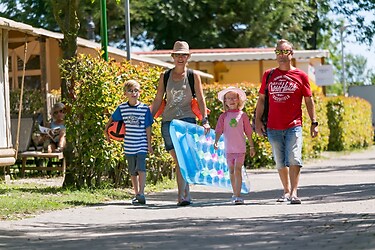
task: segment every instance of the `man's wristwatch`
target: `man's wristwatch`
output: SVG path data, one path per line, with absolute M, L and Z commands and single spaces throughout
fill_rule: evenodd
M 208 122 L 208 117 L 204 117 L 202 120 L 202 125 L 209 123 Z
M 315 121 L 310 124 L 313 126 L 318 126 L 320 124 L 316 121 Z

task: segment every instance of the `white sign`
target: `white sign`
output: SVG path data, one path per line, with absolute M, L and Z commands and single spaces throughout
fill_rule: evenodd
M 323 86 L 332 85 L 334 84 L 334 80 L 333 67 L 332 65 L 323 65 L 319 66 L 315 66 L 315 83 L 319 86 Z

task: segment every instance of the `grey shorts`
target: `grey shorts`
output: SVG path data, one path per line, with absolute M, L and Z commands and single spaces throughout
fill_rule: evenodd
M 162 136 L 164 140 L 165 146 L 166 151 L 170 151 L 170 150 L 174 149 L 170 134 L 170 125 L 171 121 L 163 121 L 162 123 L 161 130 Z M 178 119 L 189 123 L 196 124 L 196 119 L 194 118 L 181 118 L 183 119 Z
M 130 174 L 133 176 L 137 176 L 139 171 L 146 172 L 146 154 L 138 154 L 134 155 L 125 155 L 128 165 L 128 169 Z
M 303 140 L 302 135 L 302 126 L 297 126 L 292 128 L 284 130 L 277 130 L 267 129 L 268 138 L 272 147 L 273 154 L 277 169 L 280 169 L 284 167 L 294 166 L 298 166 L 302 167 L 302 144 Z

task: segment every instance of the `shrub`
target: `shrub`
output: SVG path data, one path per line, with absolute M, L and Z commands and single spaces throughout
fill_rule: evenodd
M 128 177 L 126 164 L 123 160 L 122 143 L 117 142 L 107 143 L 103 131 L 110 116 L 117 106 L 123 102 L 123 85 L 126 80 L 133 79 L 140 82 L 142 90 L 140 101 L 150 104 L 156 94 L 156 88 L 161 69 L 149 67 L 145 65 L 132 65 L 127 62 L 117 63 L 113 61 L 106 62 L 102 58 L 82 55 L 70 61 L 63 61 L 61 65 L 63 78 L 70 84 L 74 98 L 67 101 L 68 112 L 66 117 L 67 135 L 67 140 L 71 145 L 72 155 L 67 170 L 72 178 L 71 183 L 78 187 L 85 186 L 100 186 L 102 179 L 112 175 L 115 184 L 119 184 L 121 177 Z M 156 123 L 153 127 L 153 139 L 152 144 L 155 149 L 155 154 L 150 156 L 147 162 L 148 174 L 148 181 L 155 182 L 162 177 L 171 173 L 171 159 L 159 143 L 161 139 L 160 129 Z M 66 70 L 68 65 L 73 66 L 73 70 Z M 126 178 L 125 182 L 129 184 Z
M 359 148 L 367 147 L 373 144 L 373 130 L 372 125 L 371 104 L 363 99 L 355 97 L 334 97 L 332 98 L 328 98 L 327 111 L 330 132 L 328 149 L 335 151 L 349 150 Z
M 302 154 L 304 159 L 315 158 L 319 157 L 321 152 L 327 150 L 328 145 L 329 131 L 327 113 L 327 100 L 324 96 L 320 94 L 316 94 L 313 98 L 315 106 L 315 111 L 317 120 L 319 123 L 318 130 L 319 132 L 317 138 L 312 138 L 310 134 L 310 130 L 311 126 L 310 125 L 311 121 L 304 103 L 302 108 L 303 112 L 303 145 Z

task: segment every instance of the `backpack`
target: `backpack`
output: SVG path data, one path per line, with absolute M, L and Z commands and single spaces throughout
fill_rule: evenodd
M 188 80 L 192 94 L 192 96 L 191 107 L 193 112 L 201 122 L 204 118 L 199 109 L 198 100 L 197 102 L 196 95 L 194 85 L 195 84 L 194 77 L 194 71 L 191 69 L 187 69 L 187 74 Z M 165 71 L 164 76 L 163 82 L 164 84 L 164 97 L 160 107 L 159 106 L 159 110 L 155 113 L 154 118 L 156 118 L 160 116 L 164 111 L 164 110 L 166 103 L 165 99 L 166 97 L 166 89 L 168 80 L 172 69 L 170 69 Z M 207 115 L 210 114 L 210 111 L 207 107 L 206 110 Z
M 274 67 L 273 69 L 271 69 L 266 78 L 265 93 L 264 111 L 261 118 L 263 124 L 267 127 L 268 116 L 269 106 L 269 97 L 268 84 L 269 80 L 275 69 Z M 255 108 L 253 115 L 252 122 L 252 128 L 254 132 L 255 130 L 256 111 L 256 109 Z M 266 132 L 262 135 L 267 136 Z
M 195 92 L 194 83 L 195 85 L 194 77 L 194 73 L 192 69 L 187 69 L 187 75 L 189 84 L 191 89 L 193 99 L 194 98 L 196 97 Z M 171 73 L 172 69 L 168 69 L 170 70 L 166 70 L 164 74 L 164 84 L 165 90 L 166 92 L 167 83 Z

